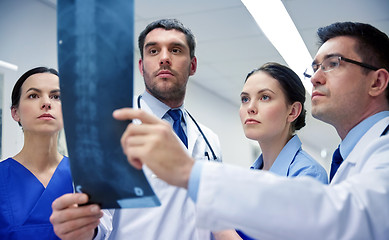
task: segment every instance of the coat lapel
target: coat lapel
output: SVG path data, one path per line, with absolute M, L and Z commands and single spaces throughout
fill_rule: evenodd
M 366 132 L 355 146 L 349 155 L 340 166 L 330 184 L 338 183 L 346 178 L 350 174 L 355 170 L 357 164 L 361 164 L 364 159 L 360 159 L 361 151 L 364 151 L 369 144 L 375 139 L 379 138 L 385 128 L 389 123 L 389 117 L 386 117 L 378 122 L 371 128 Z

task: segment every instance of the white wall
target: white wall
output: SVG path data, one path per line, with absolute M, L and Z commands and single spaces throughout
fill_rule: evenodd
M 20 66 L 17 72 L 0 67 L 0 72 L 4 73 L 3 120 L 3 135 L 2 142 L 3 150 L 2 159 L 16 154 L 21 148 L 23 144 L 23 139 L 21 129 L 11 117 L 9 109 L 10 105 L 10 97 L 13 86 L 17 79 L 26 71 L 32 68 L 40 65 L 57 68 L 56 27 L 56 12 L 55 8 L 40 1 L 34 0 L 0 0 L 0 59 Z M 216 96 L 197 85 L 195 79 L 191 79 L 188 86 L 187 97 L 185 103 L 186 107 L 198 121 L 206 125 L 215 131 L 219 136 L 222 147 L 224 161 L 230 163 L 248 167 L 253 160 L 253 151 L 257 151 L 257 147 L 245 138 L 241 127 L 238 112 L 238 106 Z M 144 87 L 142 78 L 137 72 L 135 75 L 135 94 L 142 93 Z M 135 71 L 138 72 L 137 65 L 138 59 L 135 60 Z
M 2 159 L 16 154 L 21 148 L 23 143 L 22 132 L 19 126 L 12 118 L 9 110 L 11 103 L 10 98 L 13 86 L 17 79 L 26 71 L 34 67 L 41 65 L 57 68 L 56 31 L 56 11 L 52 8 L 38 1 L 24 0 L 0 0 L 0 59 L 15 64 L 19 67 L 18 71 L 13 71 L 0 67 L 0 70 L 4 75 L 3 116 Z

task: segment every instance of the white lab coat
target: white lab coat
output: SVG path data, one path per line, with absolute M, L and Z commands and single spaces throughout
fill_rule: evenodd
M 143 169 L 151 186 L 161 202 L 161 206 L 152 208 L 125 209 L 104 211 L 105 215 L 99 227 L 99 233 L 96 239 L 114 239 L 159 240 L 173 240 L 177 239 L 190 240 L 205 240 L 210 239 L 210 231 L 205 229 L 200 229 L 196 227 L 195 218 L 195 205 L 188 195 L 185 189 L 172 186 L 156 177 L 150 169 L 145 165 Z M 187 126 L 188 150 L 193 158 L 200 161 L 209 161 L 205 154 L 206 150 L 212 156 L 203 138 L 195 124 L 189 117 L 185 111 L 184 116 Z M 201 128 L 208 140 L 218 158 L 221 162 L 221 152 L 219 140 L 216 134 L 206 127 L 200 124 Z M 141 103 L 142 109 L 148 112 L 153 113 L 142 97 Z M 109 218 L 112 218 L 112 226 Z
M 203 163 L 197 199 L 197 226 L 202 227 L 209 227 L 213 230 L 229 229 L 234 228 L 241 230 L 250 236 L 263 240 L 270 239 L 327 239 L 332 240 L 353 239 L 389 239 L 389 135 L 380 137 L 381 133 L 389 123 L 389 116 L 374 125 L 360 140 L 339 169 L 330 185 L 324 185 L 312 178 L 304 177 L 292 179 L 277 176 L 265 171 L 251 171 L 231 166 L 209 163 Z

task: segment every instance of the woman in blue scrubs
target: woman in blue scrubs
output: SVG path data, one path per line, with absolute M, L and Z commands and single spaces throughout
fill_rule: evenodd
M 275 63 L 268 63 L 249 73 L 246 79 L 241 95 L 240 117 L 246 138 L 258 141 L 262 153 L 250 168 L 256 170 L 266 170 L 281 176 L 295 177 L 308 176 L 315 178 L 322 183 L 327 184 L 328 180 L 327 174 L 323 167 L 317 162 L 301 148 L 301 142 L 295 131 L 300 129 L 305 126 L 305 118 L 306 110 L 304 109 L 305 95 L 305 89 L 299 77 L 292 70 L 285 66 Z M 226 231 L 215 234 L 216 239 L 254 239 L 240 231 Z
M 49 220 L 52 211 L 51 205 L 54 200 L 63 194 L 73 192 L 72 181 L 68 158 L 60 154 L 57 149 L 58 135 L 63 126 L 63 122 L 58 74 L 56 70 L 43 67 L 37 67 L 26 72 L 17 80 L 12 93 L 12 104 L 11 109 L 12 117 L 22 128 L 24 136 L 24 144 L 22 150 L 13 157 L 0 162 L 0 239 L 59 239 L 54 233 L 53 228 Z

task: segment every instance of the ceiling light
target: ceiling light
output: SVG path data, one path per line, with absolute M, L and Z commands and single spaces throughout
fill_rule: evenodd
M 18 66 L 4 61 L 0 60 L 0 67 L 3 67 L 11 70 L 16 71 L 18 70 Z
M 293 22 L 285 8 L 281 0 L 241 0 L 255 20 L 263 32 L 280 54 L 291 69 L 297 73 L 302 81 L 308 93 L 311 93 L 312 89 L 312 85 L 310 81 L 304 79 L 303 73 L 308 65 L 312 62 L 312 58 L 306 46 Z

